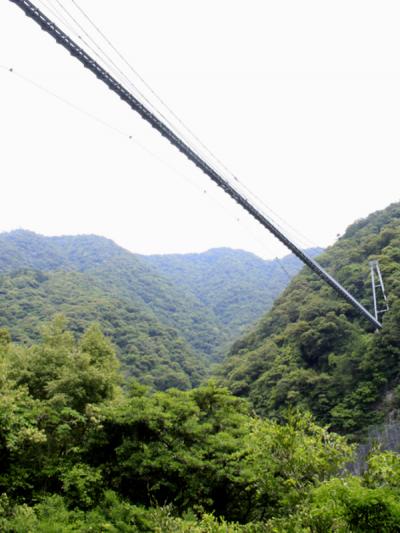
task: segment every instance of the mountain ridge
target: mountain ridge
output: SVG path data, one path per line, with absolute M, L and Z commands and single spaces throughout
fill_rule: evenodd
M 206 374 L 211 364 L 219 359 L 235 334 L 230 332 L 233 322 L 220 320 L 224 312 L 238 318 L 238 328 L 247 326 L 253 321 L 254 314 L 245 313 L 249 298 L 247 293 L 256 294 L 262 306 L 255 314 L 263 312 L 275 296 L 268 293 L 268 282 L 261 292 L 260 269 L 249 283 L 250 268 L 241 266 L 244 257 L 266 268 L 263 276 L 269 277 L 272 271 L 268 263 L 248 252 L 223 249 L 211 250 L 205 254 L 206 258 L 218 257 L 220 266 L 202 273 L 206 282 L 213 280 L 214 293 L 227 285 L 226 292 L 234 294 L 233 302 L 221 298 L 219 308 L 201 296 L 201 286 L 206 284 L 198 276 L 179 284 L 170 269 L 160 269 L 159 258 L 133 254 L 106 238 L 92 235 L 45 237 L 24 229 L 0 234 L 0 327 L 9 327 L 14 340 L 26 343 L 39 340 L 41 323 L 61 311 L 70 322 L 70 327 L 77 335 L 81 334 L 90 321 L 97 321 L 116 344 L 125 369 L 128 373 L 146 383 L 162 389 L 172 386 L 189 388 L 199 383 Z M 274 278 L 278 285 L 274 292 L 281 290 L 288 281 L 286 274 Z M 233 276 L 234 290 L 229 287 L 227 271 Z M 194 268 L 187 265 L 187 259 L 181 257 L 187 271 Z M 164 256 L 163 261 L 168 262 L 171 258 Z M 287 264 L 294 260 L 288 257 Z
M 336 431 L 349 434 L 360 432 L 372 424 L 381 422 L 392 412 L 400 412 L 400 203 L 396 203 L 352 224 L 340 239 L 319 257 L 319 262 L 367 308 L 372 310 L 372 294 L 368 261 L 378 259 L 389 298 L 390 311 L 383 316 L 383 327 L 378 333 L 346 302 L 335 295 L 332 290 L 310 271 L 303 269 L 276 300 L 271 310 L 263 316 L 251 332 L 235 342 L 220 370 L 221 379 L 235 394 L 248 397 L 257 411 L 264 416 L 280 416 L 285 409 L 296 407 L 311 410 L 321 423 L 328 424 Z

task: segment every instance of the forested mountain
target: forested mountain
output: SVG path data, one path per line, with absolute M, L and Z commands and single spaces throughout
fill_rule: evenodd
M 72 331 L 79 335 L 93 321 L 98 321 L 103 330 L 116 344 L 125 369 L 128 373 L 159 389 L 171 387 L 189 388 L 199 383 L 212 362 L 221 356 L 222 349 L 238 330 L 260 316 L 271 304 L 273 298 L 289 282 L 289 277 L 276 262 L 267 262 L 241 251 L 219 250 L 187 256 L 145 257 L 130 253 L 107 239 L 95 236 L 57 237 L 46 237 L 27 231 L 19 230 L 0 235 L 0 327 L 8 327 L 15 341 L 28 343 L 39 339 L 42 321 L 50 320 L 56 313 L 64 314 Z M 282 260 L 285 270 L 290 273 L 299 268 L 299 262 L 289 255 Z M 177 275 L 177 265 L 180 260 L 185 274 Z
M 217 341 L 218 332 L 213 321 L 209 316 L 208 310 L 189 294 L 186 294 L 139 257 L 118 246 L 109 239 L 91 235 L 60 237 L 46 237 L 22 230 L 0 235 L 0 272 L 8 272 L 26 268 L 42 271 L 75 271 L 89 275 L 88 286 L 95 281 L 96 285 L 109 294 L 129 301 L 137 307 L 154 313 L 160 322 L 177 330 L 180 336 L 187 340 L 194 350 L 210 356 Z
M 221 297 L 212 294 L 210 267 L 195 271 L 193 286 L 171 282 L 178 268 L 165 266 L 162 274 L 139 257 L 129 258 L 130 254 L 110 243 L 91 237 L 50 239 L 47 258 L 46 244 L 39 235 L 40 246 L 31 248 L 29 233 L 8 234 L 2 256 L 0 318 L 9 325 L 16 343 L 12 343 L 9 331 L 0 327 L 0 530 L 11 533 L 91 531 L 181 533 L 271 533 L 291 531 L 398 532 L 400 520 L 400 458 L 396 452 L 372 450 L 359 476 L 349 471 L 355 448 L 346 438 L 318 424 L 309 411 L 341 432 L 353 433 L 400 407 L 400 203 L 351 226 L 340 240 L 322 256 L 321 262 L 367 306 L 371 297 L 367 259 L 379 259 L 389 298 L 390 310 L 385 316 L 383 330 L 377 333 L 311 273 L 303 269 L 252 332 L 235 343 L 221 370 L 221 378 L 239 395 L 250 397 L 251 403 L 210 381 L 190 390 L 153 391 L 171 384 L 185 389 L 199 381 L 205 369 L 201 359 L 165 320 L 169 309 L 162 299 L 146 305 L 146 298 L 156 290 L 147 276 L 155 274 L 160 291 L 176 290 L 186 306 L 193 299 L 216 316 Z M 151 387 L 128 381 L 118 370 L 119 362 L 109 336 L 122 343 L 118 351 L 132 358 L 133 375 L 146 378 Z M 60 315 L 47 324 L 42 321 L 60 310 L 70 319 L 71 332 Z M 276 416 L 276 420 L 255 416 L 253 405 L 261 413 Z M 211 265 L 222 251 L 208 252 Z M 101 324 L 108 336 L 96 325 L 87 325 L 94 320 Z M 11 256 L 9 267 L 5 262 L 6 248 Z M 226 324 L 231 323 L 226 302 Z
M 226 338 L 230 341 L 236 338 L 247 327 L 252 324 L 259 318 L 271 307 L 273 302 L 290 280 L 301 269 L 301 262 L 292 254 L 288 255 L 281 259 L 266 261 L 246 251 L 223 248 L 209 250 L 205 253 L 189 254 L 155 255 L 147 257 L 146 260 L 160 271 L 176 285 L 181 287 L 192 294 L 209 309 L 213 312 L 225 334 Z M 313 257 L 321 253 L 322 248 L 313 248 L 306 251 Z
M 331 273 L 367 307 L 372 310 L 372 295 L 368 261 L 378 259 L 389 300 L 390 311 L 383 317 L 383 329 L 377 332 L 344 301 L 338 298 L 329 287 L 306 268 L 295 277 L 284 292 L 276 301 L 271 311 L 264 316 L 252 332 L 234 344 L 221 370 L 223 380 L 235 394 L 248 397 L 259 413 L 266 416 L 277 415 L 289 406 L 298 406 L 312 411 L 320 422 L 327 423 L 335 430 L 349 434 L 359 432 L 388 415 L 394 416 L 400 410 L 400 204 L 396 203 L 351 225 L 340 239 L 319 258 L 321 264 Z
M 68 319 L 69 326 L 76 335 L 82 333 L 87 325 L 93 322 L 99 322 L 103 331 L 115 341 L 125 372 L 158 389 L 163 389 L 173 386 L 180 388 L 189 388 L 199 383 L 205 374 L 205 361 L 196 356 L 188 343 L 172 328 L 161 323 L 152 312 L 136 301 L 119 296 L 103 289 L 96 278 L 84 273 L 74 271 L 66 272 L 62 271 L 44 272 L 27 270 L 18 271 L 0 276 L 0 324 L 8 328 L 14 340 L 28 344 L 40 338 L 42 324 L 60 312 Z

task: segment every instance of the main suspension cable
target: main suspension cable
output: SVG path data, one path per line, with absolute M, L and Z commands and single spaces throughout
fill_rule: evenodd
M 232 180 L 251 197 L 260 210 L 266 212 L 269 219 L 280 229 L 290 235 L 291 239 L 301 248 L 306 248 L 312 246 L 317 246 L 304 236 L 268 206 L 231 172 L 183 122 L 167 105 L 147 83 L 111 42 L 100 29 L 74 0 L 71 0 L 75 7 L 79 10 L 111 48 L 123 61 L 153 95 L 179 123 L 201 146 L 200 154 L 207 164 L 215 170 L 219 167 L 223 169 L 222 176 L 232 185 Z M 119 81 L 123 81 L 151 107 L 151 111 L 166 121 L 175 134 L 180 137 L 196 152 L 195 147 L 181 129 L 168 119 L 164 112 L 160 111 L 139 89 L 104 50 L 81 24 L 59 0 L 38 0 L 60 20 L 66 28 L 76 36 L 114 75 Z M 81 35 L 79 31 L 84 34 L 91 44 Z M 65 15 L 73 22 L 71 23 L 66 19 Z M 297 243 L 300 237 L 301 246 Z M 53 5 L 53 1 L 58 5 Z M 61 13 L 60 8 L 65 14 Z
M 289 228 L 293 238 L 294 235 L 301 239 L 304 245 L 318 247 L 315 243 L 303 235 L 269 207 L 263 200 L 252 191 L 241 181 L 237 177 L 207 146 L 169 106 L 132 65 L 105 34 L 105 32 L 93 20 L 85 10 L 80 6 L 76 0 L 71 0 L 72 3 L 81 14 L 89 23 L 113 51 L 156 99 L 179 124 L 201 147 L 224 172 L 225 178 L 229 181 L 233 180 L 243 188 L 268 214 L 269 212 L 269 217 L 273 219 L 274 223 L 282 228 Z M 162 118 L 166 119 L 165 113 L 157 112 Z M 183 133 L 174 126 L 175 132 Z M 190 141 L 186 137 L 186 141 L 189 145 Z M 174 125 L 168 120 L 169 126 Z M 61 5 L 59 0 L 54 1 Z M 276 222 L 280 219 L 280 223 Z M 150 100 L 146 99 L 147 103 Z

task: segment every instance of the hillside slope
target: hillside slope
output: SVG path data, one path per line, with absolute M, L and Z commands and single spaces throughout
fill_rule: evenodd
M 236 394 L 249 397 L 259 413 L 270 416 L 277 415 L 289 406 L 302 406 L 312 410 L 321 422 L 330 424 L 335 430 L 348 433 L 358 432 L 367 426 L 400 409 L 400 204 L 396 203 L 353 224 L 339 240 L 319 258 L 321 264 L 331 273 L 368 308 L 372 310 L 372 300 L 368 260 L 378 259 L 389 298 L 390 310 L 384 317 L 382 330 L 377 333 L 345 302 L 338 298 L 328 286 L 306 268 L 295 277 L 268 314 L 264 316 L 252 332 L 234 344 L 220 371 L 223 380 Z
M 39 340 L 41 324 L 58 313 L 63 313 L 68 319 L 70 328 L 79 336 L 91 321 L 97 321 L 116 344 L 126 372 L 157 388 L 164 389 L 170 386 L 188 388 L 197 384 L 234 338 L 263 314 L 290 280 L 290 276 L 299 270 L 300 262 L 290 255 L 280 261 L 265 261 L 247 252 L 225 249 L 211 250 L 203 254 L 146 257 L 131 253 L 107 239 L 93 235 L 46 237 L 24 230 L 0 234 L 0 327 L 8 327 L 15 341 L 27 343 Z
M 294 275 L 300 271 L 302 264 L 294 255 L 290 254 L 279 260 L 264 260 L 249 252 L 224 248 L 217 248 L 203 253 L 160 255 L 155 255 L 144 258 L 177 286 L 192 294 L 213 313 L 225 334 L 226 339 L 231 341 L 239 336 L 250 325 L 260 318 L 271 307 L 273 302 L 286 286 Z M 308 249 L 309 255 L 314 256 L 322 252 L 320 248 Z
M 53 237 L 46 237 L 24 230 L 12 231 L 14 232 L 0 234 L 0 272 L 6 273 L 22 269 L 38 270 L 42 272 L 57 271 L 73 271 L 86 274 L 96 282 L 96 286 L 115 298 L 127 300 L 142 312 L 155 316 L 160 323 L 179 332 L 179 336 L 186 340 L 194 352 L 202 356 L 211 357 L 220 339 L 221 334 L 214 318 L 206 307 L 190 294 L 186 293 L 136 255 L 118 246 L 109 239 L 92 235 Z
M 196 355 L 188 343 L 178 335 L 176 330 L 161 323 L 153 313 L 139 304 L 106 291 L 97 282 L 96 278 L 76 271 L 56 271 L 44 272 L 24 269 L 0 276 L 0 327 L 7 327 L 16 342 L 27 344 L 40 339 L 43 324 L 61 312 L 66 318 L 70 328 L 78 337 L 91 322 L 98 322 L 105 334 L 115 342 L 124 372 L 155 388 L 163 390 L 171 386 L 187 389 L 198 384 L 207 372 L 205 362 Z
M 200 358 L 213 362 L 220 356 L 224 348 L 271 307 L 273 301 L 289 282 L 291 277 L 302 267 L 300 261 L 292 255 L 287 256 L 279 261 L 265 261 L 250 253 L 239 250 L 218 249 L 199 254 L 148 256 L 133 254 L 108 239 L 92 235 L 45 237 L 23 230 L 0 234 L 0 273 L 10 273 L 23 270 L 45 272 L 77 272 L 88 275 L 96 287 L 114 298 L 127 300 L 135 307 L 153 317 L 161 324 L 176 331 Z M 320 250 L 316 249 L 309 252 L 314 255 Z M 118 339 L 113 339 L 119 345 Z
M 70 328 L 78 335 L 93 321 L 99 322 L 103 330 L 110 336 L 117 347 L 125 372 L 158 389 L 165 389 L 172 386 L 185 389 L 197 385 L 206 374 L 207 356 L 212 350 L 214 339 L 217 335 L 216 328 L 207 310 L 190 295 L 186 295 L 137 257 L 106 239 L 94 236 L 62 237 L 46 237 L 27 231 L 19 230 L 0 235 L 0 327 L 7 327 L 15 341 L 28 343 L 39 339 L 42 322 L 51 320 L 56 313 L 63 313 L 68 320 Z M 195 348 L 189 341 L 193 336 L 198 341 Z

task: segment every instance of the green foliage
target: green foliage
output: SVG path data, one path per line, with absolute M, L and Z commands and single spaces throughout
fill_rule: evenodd
M 58 317 L 43 330 L 43 342 L 28 348 L 10 346 L 2 355 L 1 361 L 3 373 L 0 395 L 0 453 L 3 465 L 0 475 L 0 488 L 12 494 L 29 494 L 34 491 L 57 487 L 67 479 L 71 488 L 71 478 L 64 478 L 71 462 L 78 461 L 84 451 L 85 439 L 100 423 L 97 406 L 118 396 L 120 378 L 117 371 L 118 365 L 115 353 L 97 326 L 90 327 L 79 344 L 75 342 L 71 333 L 65 330 L 65 323 L 62 317 Z
M 257 490 L 257 497 L 252 508 L 252 515 L 262 519 L 283 513 L 299 504 L 315 486 L 337 473 L 351 457 L 352 449 L 346 442 L 344 438 L 329 432 L 315 423 L 309 413 L 298 412 L 289 414 L 285 425 L 270 421 L 254 420 L 251 432 L 251 437 L 248 442 L 249 452 L 245 462 L 252 473 Z
M 74 464 L 73 466 L 65 471 L 62 476 L 62 486 L 63 492 L 66 496 L 67 500 L 70 505 L 77 505 L 82 508 L 88 508 L 92 507 L 98 502 L 102 489 L 102 477 L 100 469 L 96 469 L 86 464 Z
M 11 336 L 9 330 L 5 328 L 0 328 L 0 346 L 4 348 L 5 347 L 11 342 Z
M 5 514 L 0 506 L 0 526 L 5 533 L 29 533 L 33 531 L 40 533 L 70 533 L 74 532 L 113 533 L 240 533 L 267 533 L 271 530 L 261 523 L 251 523 L 243 525 L 216 518 L 211 514 L 205 514 L 199 518 L 192 516 L 182 518 L 175 515 L 170 506 L 147 509 L 121 501 L 115 493 L 107 490 L 100 504 L 90 511 L 85 512 L 76 509 L 72 510 L 68 509 L 63 498 L 57 495 L 47 497 L 40 503 L 31 508 L 26 505 L 11 506 L 6 502 Z
M 94 236 L 60 237 L 47 238 L 27 231 L 20 230 L 0 235 L 0 248 L 1 252 L 0 272 L 9 273 L 21 272 L 20 278 L 16 283 L 19 288 L 30 288 L 31 294 L 35 295 L 40 284 L 45 282 L 49 272 L 60 274 L 60 283 L 53 279 L 61 293 L 46 299 L 59 307 L 65 301 L 69 302 L 68 291 L 62 292 L 64 282 L 69 285 L 68 290 L 72 290 L 76 278 L 80 283 L 81 289 L 94 290 L 103 300 L 109 298 L 122 300 L 137 313 L 145 314 L 155 322 L 159 321 L 164 326 L 178 329 L 185 338 L 197 338 L 201 346 L 201 332 L 205 332 L 211 340 L 214 326 L 207 316 L 207 311 L 200 303 L 173 286 L 170 282 L 141 258 L 117 246 L 110 240 Z M 25 301 L 20 313 L 20 318 L 24 318 L 30 303 Z M 31 278 L 31 272 L 35 273 L 35 279 L 22 279 L 24 271 Z M 48 312 L 40 318 L 49 318 Z M 70 283 L 68 278 L 67 273 L 71 274 Z M 81 276 L 73 276 L 79 272 Z
M 367 486 L 372 487 L 379 487 L 395 489 L 399 495 L 400 493 L 400 458 L 399 454 L 391 451 L 386 451 L 382 452 L 376 451 L 371 453 L 367 462 L 368 467 L 364 475 Z
M 204 359 L 196 357 L 188 344 L 171 328 L 160 323 L 153 314 L 141 305 L 122 297 L 107 294 L 83 273 L 73 272 L 50 272 L 45 275 L 41 273 L 29 271 L 18 272 L 0 276 L 0 324 L 9 327 L 15 341 L 26 344 L 41 339 L 41 326 L 43 319 L 50 318 L 60 311 L 68 320 L 68 324 L 76 336 L 81 335 L 91 322 L 96 321 L 117 346 L 118 354 L 127 374 L 140 379 L 156 388 L 164 389 L 173 385 L 182 388 L 189 388 L 198 383 L 204 374 Z
M 270 311 L 249 335 L 235 343 L 219 371 L 223 383 L 237 394 L 248 397 L 259 413 L 265 416 L 277 416 L 290 406 L 297 406 L 312 411 L 321 423 L 328 424 L 336 431 L 355 436 L 372 424 L 379 423 L 387 413 L 400 408 L 399 397 L 395 392 L 400 380 L 400 257 L 398 251 L 400 247 L 400 204 L 393 204 L 383 211 L 375 213 L 350 227 L 342 238 L 320 257 L 320 262 L 368 308 L 372 308 L 372 302 L 368 260 L 378 259 L 389 298 L 390 311 L 384 316 L 383 327 L 378 333 L 371 331 L 367 322 L 311 272 L 304 270 L 295 278 Z
M 222 348 L 236 333 L 261 315 L 288 282 L 288 277 L 276 262 L 266 262 L 246 252 L 225 250 L 185 256 L 144 257 L 132 254 L 106 239 L 94 236 L 60 237 L 43 237 L 27 231 L 20 230 L 0 235 L 0 340 L 2 327 L 8 328 L 14 341 L 26 343 L 40 340 L 40 324 L 60 312 L 66 316 L 70 327 L 76 336 L 80 336 L 90 323 L 96 321 L 117 346 L 118 353 L 127 374 L 159 390 L 175 387 L 185 389 L 198 385 L 204 377 L 211 362 L 220 357 Z M 300 267 L 292 257 L 283 259 L 286 270 L 294 273 Z
M 289 278 L 277 261 L 267 262 L 245 252 L 230 250 L 216 250 L 201 254 L 144 257 L 132 254 L 104 238 L 93 236 L 61 237 L 43 237 L 27 231 L 19 230 L 0 235 L 0 327 L 8 328 L 14 341 L 26 343 L 40 340 L 40 324 L 60 312 L 66 316 L 70 327 L 76 336 L 80 336 L 90 323 L 96 321 L 116 345 L 125 373 L 160 391 L 175 387 L 184 390 L 198 385 L 205 376 L 212 362 L 220 358 L 223 350 L 236 335 L 261 315 L 288 282 Z M 300 268 L 299 261 L 292 256 L 282 259 L 286 271 L 293 274 Z
M 238 468 L 238 460 L 245 454 L 244 441 L 247 434 L 247 405 L 211 383 L 203 387 L 187 392 L 173 390 L 163 393 L 133 394 L 106 411 L 103 423 L 104 432 L 101 438 L 96 440 L 88 450 L 88 456 L 98 458 L 106 463 L 104 469 L 108 475 L 108 482 L 126 497 L 143 504 L 172 502 L 178 509 L 182 510 L 193 507 L 225 513 L 243 513 L 240 495 L 245 496 L 246 477 Z
M 394 533 L 400 531 L 400 502 L 394 493 L 386 489 L 378 488 L 368 488 L 363 486 L 362 479 L 355 477 L 348 477 L 344 479 L 333 479 L 314 489 L 308 502 L 302 506 L 290 518 L 273 519 L 268 523 L 272 531 L 291 531 L 295 532 L 306 531 L 320 533 L 324 533 L 328 531 L 344 533 L 364 533 L 371 532 Z
M 384 414 L 399 407 L 400 293 L 399 263 L 400 232 L 400 206 L 395 205 L 354 225 L 322 259 L 327 267 L 334 264 L 337 277 L 350 284 L 357 297 L 363 297 L 366 259 L 378 257 L 391 300 L 381 333 L 367 332 L 350 307 L 332 296 L 330 290 L 305 271 L 299 275 L 256 329 L 234 345 L 223 371 L 232 390 L 248 398 L 260 413 L 274 415 L 274 419 L 260 419 L 252 413 L 249 401 L 235 396 L 212 380 L 193 390 L 177 390 L 190 387 L 202 374 L 194 356 L 186 358 L 185 345 L 165 318 L 172 301 L 162 295 L 169 282 L 161 290 L 159 301 L 152 292 L 152 282 L 143 277 L 142 267 L 110 242 L 87 237 L 74 240 L 63 238 L 47 241 L 18 232 L 10 239 L 0 237 L 0 245 L 8 249 L 10 265 L 26 261 L 27 270 L 1 276 L 0 292 L 9 298 L 10 309 L 0 303 L 0 474 L 0 530 L 7 532 L 144 532 L 247 533 L 400 531 L 400 458 L 395 452 L 371 452 L 362 475 L 354 476 L 345 471 L 353 456 L 353 446 L 330 429 L 354 434 Z M 118 355 L 150 387 L 123 377 L 111 338 L 118 340 Z M 66 313 L 44 326 L 41 319 L 61 306 Z M 202 314 L 175 318 L 185 331 Z M 10 342 L 6 324 L 11 325 L 11 336 L 21 341 L 36 338 L 36 344 Z M 31 267 L 38 265 L 49 272 L 33 272 Z M 157 320 L 151 305 L 158 307 L 161 319 Z M 176 386 L 166 391 L 153 391 L 158 384 L 164 388 Z M 207 333 L 200 327 L 190 334 Z M 317 421 L 330 424 L 332 428 L 321 427 Z M 0 269 L 8 262 L 2 256 Z M 123 282 L 120 274 L 130 271 Z M 148 296 L 154 304 L 144 304 Z
M 247 402 L 232 395 L 212 381 L 190 391 L 171 390 L 164 392 L 155 392 L 134 381 L 122 389 L 115 351 L 97 325 L 90 326 L 78 341 L 65 327 L 65 320 L 59 316 L 44 328 L 42 341 L 28 348 L 7 343 L 0 348 L 0 530 L 7 532 L 47 532 L 109 531 L 222 533 L 226 531 L 256 533 L 277 531 L 334 530 L 337 524 L 350 528 L 337 531 L 368 531 L 365 525 L 383 524 L 382 531 L 392 531 L 398 517 L 398 505 L 400 461 L 394 453 L 375 453 L 369 457 L 367 470 L 362 478 L 349 477 L 335 478 L 351 458 L 352 449 L 343 438 L 317 425 L 308 412 L 291 412 L 283 423 L 256 418 L 250 414 Z
M 248 252 L 221 248 L 198 254 L 191 254 L 152 256 L 144 258 L 148 263 L 154 266 L 176 285 L 191 293 L 210 310 L 223 334 L 218 343 L 223 346 L 232 341 L 248 327 L 258 319 L 271 307 L 273 302 L 286 286 L 291 278 L 301 269 L 301 262 L 294 255 L 289 255 L 279 260 L 265 261 Z M 312 257 L 316 255 L 323 250 L 317 248 L 307 250 Z

